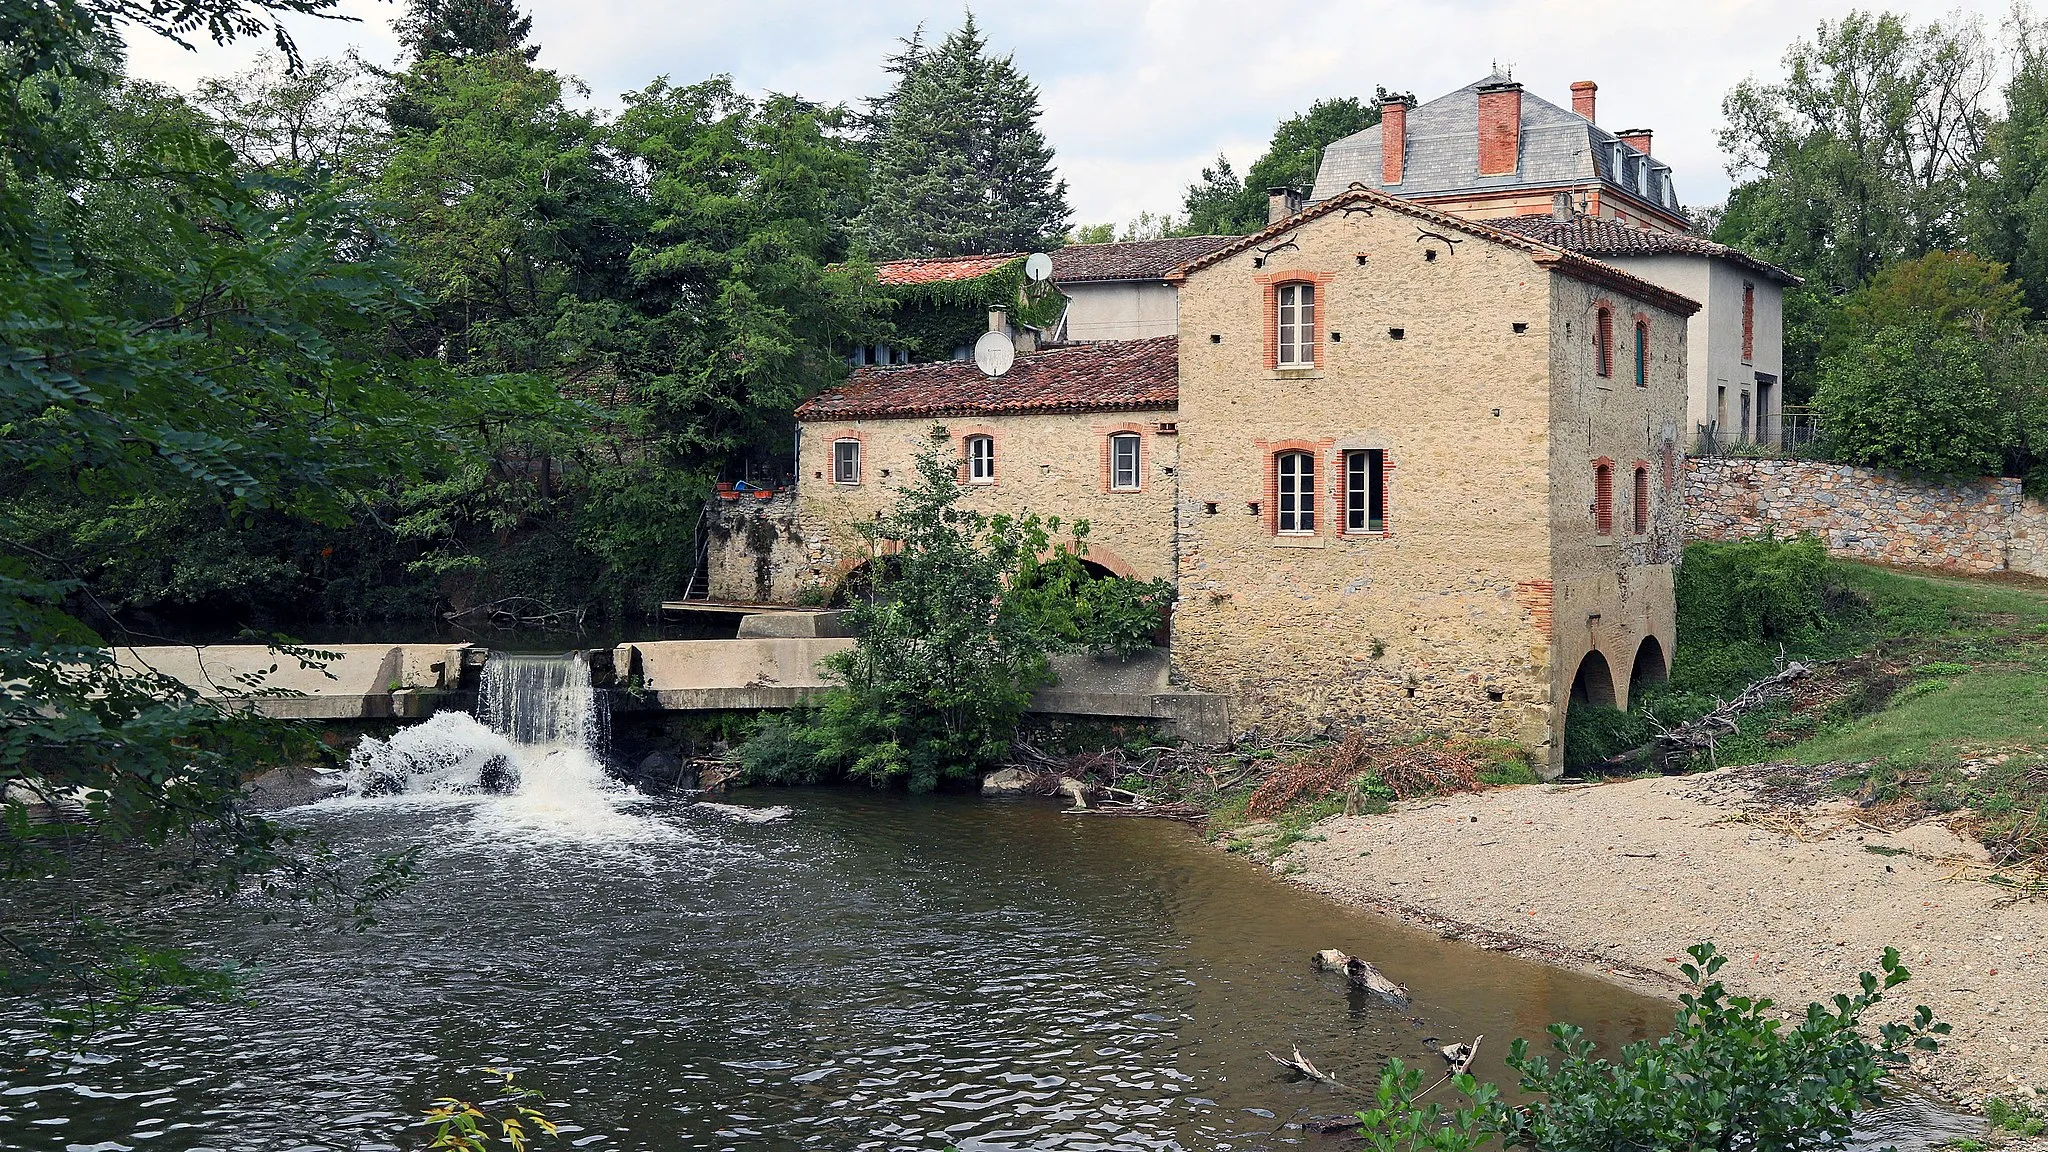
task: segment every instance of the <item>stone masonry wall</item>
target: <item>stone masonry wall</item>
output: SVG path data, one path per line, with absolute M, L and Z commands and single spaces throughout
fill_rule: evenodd
M 2048 578 L 2048 506 L 2023 496 L 2018 479 L 1990 478 L 1954 484 L 1915 479 L 1861 467 L 1800 460 L 1713 458 L 1687 461 L 1686 496 L 1692 539 L 1744 539 L 1766 532 L 1781 538 L 1809 532 L 1821 538 L 1832 555 L 1883 563 L 1977 572 L 2016 571 Z
M 765 501 L 747 493 L 730 500 L 713 498 L 706 513 L 708 586 L 711 599 L 749 603 L 792 603 L 801 594 L 816 542 L 804 539 L 797 527 L 797 498 L 793 491 L 784 489 Z
M 1479 242 L 1421 244 L 1414 219 L 1384 210 L 1324 216 L 1307 222 L 1261 264 L 1250 251 L 1190 275 L 1181 290 L 1179 592 L 1174 625 L 1173 670 L 1185 683 L 1233 697 L 1233 725 L 1292 728 L 1357 720 L 1390 731 L 1437 729 L 1546 744 L 1549 731 L 1548 278 L 1522 253 Z M 1316 283 L 1320 346 L 1312 367 L 1277 368 L 1270 348 L 1274 285 L 1292 280 Z M 1342 514 L 1342 454 L 1350 449 L 1383 450 L 1388 467 L 1385 531 L 1346 532 Z M 1319 509 L 1313 534 L 1281 535 L 1273 520 L 1275 458 L 1282 451 L 1308 451 L 1315 459 Z

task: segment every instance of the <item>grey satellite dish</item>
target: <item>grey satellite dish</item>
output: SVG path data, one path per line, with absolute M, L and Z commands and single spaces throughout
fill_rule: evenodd
M 991 377 L 999 377 L 1007 373 L 1013 365 L 1016 353 L 1013 341 L 1006 333 L 992 331 L 983 334 L 977 341 L 974 351 L 974 360 L 979 369 Z
M 1026 258 L 1024 269 L 1027 278 L 1034 282 L 1043 282 L 1049 279 L 1053 270 L 1051 258 L 1046 253 L 1033 253 Z

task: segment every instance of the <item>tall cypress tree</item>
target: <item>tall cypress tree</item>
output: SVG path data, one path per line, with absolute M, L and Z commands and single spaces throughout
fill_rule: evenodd
M 526 44 L 531 31 L 531 17 L 520 12 L 511 0 L 409 0 L 408 11 L 394 23 L 401 43 L 418 61 L 437 55 L 460 57 L 515 51 L 531 62 L 536 56 L 540 46 Z
M 1038 92 L 1009 56 L 991 57 L 970 11 L 962 27 L 933 50 L 921 51 L 915 39 L 889 65 L 900 74 L 895 90 L 874 105 L 888 117 L 874 137 L 869 202 L 857 224 L 857 233 L 873 254 L 883 258 L 1026 250 L 1043 246 L 1064 232 L 1071 214 L 1053 164 L 1054 154 L 1038 127 Z

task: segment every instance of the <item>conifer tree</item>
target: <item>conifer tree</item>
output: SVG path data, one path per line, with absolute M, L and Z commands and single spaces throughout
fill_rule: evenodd
M 458 58 L 502 52 L 516 52 L 531 62 L 536 56 L 540 46 L 526 44 L 531 31 L 531 17 L 520 12 L 511 0 L 409 0 L 409 11 L 394 23 L 401 43 L 419 61 L 439 54 Z
M 869 202 L 857 224 L 857 233 L 873 255 L 884 258 L 1025 250 L 1044 246 L 1064 233 L 1070 216 L 1065 183 L 1054 173 L 1053 152 L 1038 129 L 1038 92 L 1009 56 L 992 57 L 970 12 L 962 27 L 929 51 L 915 38 L 888 64 L 900 75 L 895 89 L 872 106 L 887 119 L 873 135 Z

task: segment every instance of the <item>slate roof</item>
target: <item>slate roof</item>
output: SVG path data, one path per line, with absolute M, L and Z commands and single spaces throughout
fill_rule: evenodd
M 1051 253 L 1053 268 L 1052 280 L 1056 284 L 1102 281 L 1159 280 L 1176 267 L 1214 251 L 1234 241 L 1236 236 L 1197 236 L 1152 240 L 1066 246 Z
M 1361 205 L 1392 211 L 1529 253 L 1539 267 L 1586 282 L 1600 285 L 1689 318 L 1702 306 L 1691 298 L 1584 255 L 1492 226 L 1495 222 L 1470 219 L 1368 188 L 1352 188 L 1191 262 L 1169 273 L 1166 280 L 1177 284 L 1198 271 L 1284 236 L 1315 219 L 1351 206 Z
M 1011 371 L 1000 377 L 987 377 L 971 360 L 855 369 L 845 383 L 809 399 L 796 410 L 800 422 L 868 418 L 948 417 L 1038 413 L 1168 410 L 1176 408 L 1178 376 L 1177 338 L 1169 336 L 1140 340 L 1076 344 L 1019 354 Z
M 1492 75 L 1408 110 L 1403 179 L 1396 185 L 1382 185 L 1381 127 L 1374 126 L 1330 144 L 1324 151 L 1311 199 L 1328 199 L 1356 183 L 1410 198 L 1482 190 L 1583 185 L 1598 180 L 1611 191 L 1680 219 L 1684 216 L 1667 165 L 1636 152 L 1610 132 L 1570 110 L 1523 90 L 1518 167 L 1508 175 L 1481 176 L 1478 172 L 1478 89 L 1489 84 L 1507 82 L 1506 77 Z
M 1696 236 L 1653 232 L 1611 219 L 1581 216 L 1562 221 L 1543 215 L 1487 220 L 1487 224 L 1557 247 L 1594 256 L 1622 257 L 1672 255 L 1688 255 L 1722 259 L 1790 287 L 1803 283 L 1802 279 L 1784 269 L 1727 246 Z
M 1025 252 L 898 260 L 878 263 L 876 267 L 878 283 L 885 285 L 911 285 L 936 282 L 972 279 L 989 273 L 1012 261 L 1024 258 Z

